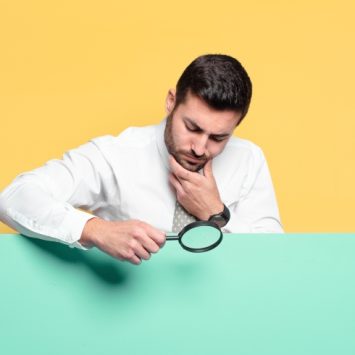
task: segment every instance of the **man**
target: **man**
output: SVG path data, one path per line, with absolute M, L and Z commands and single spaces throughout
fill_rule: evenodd
M 247 73 L 237 59 L 224 55 L 205 55 L 197 58 L 186 68 L 174 89 L 169 90 L 166 101 L 167 118 L 159 125 L 127 129 L 117 137 L 107 136 L 97 138 L 65 154 L 62 160 L 52 160 L 42 167 L 20 175 L 0 194 L 0 219 L 26 236 L 57 241 L 84 249 L 95 246 L 114 257 L 136 264 L 148 259 L 164 245 L 166 231 L 179 230 L 187 223 L 194 220 L 211 220 L 219 224 L 225 232 L 241 233 L 282 232 L 278 209 L 268 167 L 261 149 L 249 141 L 232 137 L 233 130 L 238 126 L 247 113 L 252 95 L 252 85 Z

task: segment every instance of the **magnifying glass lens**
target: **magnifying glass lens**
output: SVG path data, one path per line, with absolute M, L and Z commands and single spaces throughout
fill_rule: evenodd
M 186 231 L 183 235 L 181 241 L 186 247 L 194 249 L 207 248 L 212 245 L 218 241 L 221 235 L 219 230 L 213 227 L 209 226 L 201 226 L 193 228 Z

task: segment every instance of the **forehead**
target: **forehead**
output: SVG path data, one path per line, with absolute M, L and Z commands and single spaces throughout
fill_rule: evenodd
M 241 115 L 240 113 L 230 110 L 217 110 L 212 108 L 204 101 L 195 95 L 189 93 L 186 97 L 185 102 L 181 103 L 177 109 L 177 113 L 179 114 L 180 118 L 186 121 L 190 121 L 206 132 L 212 134 L 221 134 L 232 133 L 240 119 Z

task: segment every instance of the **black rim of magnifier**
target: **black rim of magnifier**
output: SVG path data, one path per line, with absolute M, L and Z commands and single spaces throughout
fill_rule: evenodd
M 205 252 L 213 249 L 218 246 L 221 242 L 223 238 L 223 234 L 221 230 L 218 225 L 210 221 L 196 221 L 194 222 L 189 224 L 184 227 L 179 233 L 179 238 L 178 240 L 182 248 L 183 248 L 188 251 L 196 253 L 203 252 Z M 208 226 L 217 229 L 220 234 L 219 239 L 215 242 L 211 244 L 208 246 L 200 248 L 192 248 L 187 246 L 182 242 L 183 236 L 183 235 L 191 229 L 201 226 Z

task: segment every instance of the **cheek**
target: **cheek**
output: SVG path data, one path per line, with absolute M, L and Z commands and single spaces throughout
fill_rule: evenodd
M 189 138 L 187 135 L 180 135 L 176 137 L 175 141 L 177 148 L 184 151 L 188 150 L 191 144 L 190 145 L 189 141 L 190 143 Z
M 185 150 L 190 148 L 191 142 L 192 139 L 190 134 L 183 128 L 185 127 L 176 126 L 174 132 L 173 130 L 174 137 L 174 141 L 175 145 L 178 150 L 180 149 Z

